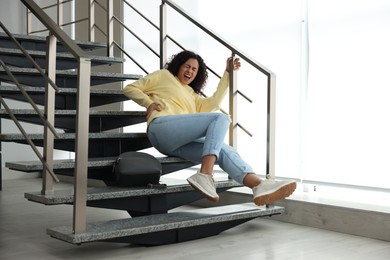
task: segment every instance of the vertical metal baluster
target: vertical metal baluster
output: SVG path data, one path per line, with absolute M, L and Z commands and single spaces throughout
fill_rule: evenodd
M 229 73 L 229 112 L 232 121 L 229 130 L 229 145 L 235 148 L 237 148 L 237 121 L 238 123 L 237 114 L 237 96 L 238 98 L 237 91 L 237 73 L 234 69 L 234 61 L 235 55 L 233 52 L 231 57 L 232 61 L 230 62 Z
M 166 63 L 168 58 L 167 55 L 167 26 L 166 9 L 166 5 L 163 0 L 160 6 L 160 68 L 162 69 Z
M 52 132 L 48 127 L 48 123 L 54 126 L 55 110 L 55 90 L 51 86 L 49 82 L 46 82 L 45 88 L 45 114 L 46 120 L 44 126 L 44 146 L 43 157 L 47 164 L 43 166 L 42 185 L 42 189 L 41 193 L 46 195 L 53 194 L 53 180 L 49 174 L 49 171 L 53 171 L 53 163 L 54 141 L 54 136 Z M 47 64 L 46 71 L 47 77 L 51 79 L 55 82 L 56 74 L 56 52 L 57 42 L 56 37 L 51 34 L 47 37 L 47 50 L 46 54 Z M 51 167 L 48 170 L 46 166 Z
M 275 178 L 275 130 L 276 124 L 275 126 L 276 112 L 276 78 L 275 74 L 271 73 L 268 77 L 268 81 L 267 106 L 267 145 L 266 174 L 267 178 Z
M 94 4 L 94 0 L 89 0 L 89 6 L 88 11 L 89 9 L 88 19 L 89 29 L 89 33 L 88 38 L 89 36 L 89 41 L 95 41 L 95 13 Z
M 114 13 L 114 7 L 113 0 L 107 0 L 107 43 L 108 57 L 114 57 Z
M 90 83 L 91 63 L 89 59 L 85 58 L 79 58 L 78 79 L 77 104 L 76 131 L 76 140 L 75 153 L 76 151 L 75 166 L 74 201 L 73 220 L 73 229 L 75 234 L 85 233 L 86 229 L 86 211 L 87 189 L 88 154 L 89 124 L 90 87 Z

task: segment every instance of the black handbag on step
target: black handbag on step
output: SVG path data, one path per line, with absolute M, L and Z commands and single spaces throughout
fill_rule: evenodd
M 120 154 L 114 164 L 113 170 L 115 174 L 115 179 L 114 185 L 122 187 L 138 187 L 149 186 L 155 184 L 159 184 L 160 177 L 162 172 L 162 167 L 158 159 L 151 155 L 146 153 L 138 152 L 126 152 L 121 154 Z

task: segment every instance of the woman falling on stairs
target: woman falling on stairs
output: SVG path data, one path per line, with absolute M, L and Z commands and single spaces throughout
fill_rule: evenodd
M 270 204 L 278 200 L 284 199 L 293 193 L 297 184 L 293 181 L 279 181 L 266 179 L 262 180 L 245 161 L 241 158 L 236 149 L 223 143 L 231 121 L 228 115 L 213 112 L 219 109 L 222 101 L 228 91 L 229 81 L 229 67 L 232 62 L 234 70 L 238 70 L 241 65 L 239 59 L 228 58 L 225 71 L 214 94 L 210 97 L 204 98 L 199 94 L 205 85 L 208 77 L 205 63 L 199 55 L 193 52 L 185 50 L 177 54 L 166 64 L 165 69 L 156 71 L 124 87 L 124 94 L 129 98 L 147 109 L 146 115 L 148 128 L 147 135 L 152 145 L 160 152 L 169 156 L 176 156 L 201 164 L 200 170 L 186 180 L 192 187 L 202 193 L 210 200 L 215 202 L 219 200 L 213 178 L 213 168 L 216 163 L 233 179 L 247 187 L 252 188 L 255 205 L 261 205 Z

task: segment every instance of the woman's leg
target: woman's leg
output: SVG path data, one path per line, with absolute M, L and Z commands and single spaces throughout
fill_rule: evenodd
M 293 193 L 296 188 L 296 183 L 293 181 L 288 181 L 262 180 L 256 175 L 252 169 L 247 163 L 243 161 L 236 150 L 230 146 L 224 145 L 221 150 L 218 162 L 220 166 L 224 171 L 228 172 L 231 177 L 237 181 L 252 189 L 253 193 L 253 199 L 255 204 L 259 206 L 260 205 L 270 204 L 278 200 L 284 199 Z
M 213 201 L 218 201 L 219 197 L 216 191 L 212 176 L 214 164 L 217 159 L 224 141 L 230 122 L 230 118 L 226 115 L 219 113 L 197 113 L 199 114 L 165 116 L 157 118 L 150 123 L 148 131 L 148 135 L 151 142 L 156 149 L 165 154 L 179 156 L 179 151 L 183 146 L 187 146 L 186 155 L 181 157 L 186 158 L 195 156 L 197 161 L 201 161 L 201 167 L 200 171 L 187 179 L 191 186 L 204 194 L 209 199 Z M 205 139 L 202 146 L 195 150 L 190 144 L 194 141 L 201 138 Z
M 259 176 L 255 174 L 252 168 L 241 158 L 236 149 L 228 145 L 224 144 L 221 149 L 217 162 L 221 169 L 228 173 L 230 177 L 243 185 L 252 189 L 254 202 L 257 205 L 271 204 L 275 201 L 283 199 L 292 194 L 296 188 L 296 183 L 292 181 L 261 180 Z M 202 158 L 201 156 L 203 147 L 203 140 L 198 140 L 183 146 L 174 151 L 172 155 L 184 158 L 191 161 L 200 162 Z
M 213 174 L 213 170 L 216 160 L 217 157 L 214 155 L 207 155 L 203 157 L 202 156 L 200 172 L 205 173 L 203 174 L 208 174 L 212 175 Z
M 237 150 L 230 146 L 223 143 L 220 153 L 216 162 L 231 178 L 244 185 L 250 188 L 252 188 L 260 184 L 261 180 L 254 172 L 251 166 L 248 165 L 241 157 L 238 153 Z M 192 142 L 181 147 L 172 152 L 171 155 L 176 156 L 192 161 L 196 162 L 200 162 L 204 161 L 205 157 L 202 158 L 202 153 L 204 141 L 203 139 L 199 139 L 198 141 Z M 212 161 L 215 163 L 215 160 Z M 202 174 L 203 172 L 201 168 Z
M 210 165 L 214 165 L 213 160 L 217 158 L 224 141 L 230 122 L 229 116 L 219 113 L 200 113 L 196 114 L 191 114 L 179 115 L 165 116 L 157 118 L 150 123 L 148 131 L 149 138 L 153 146 L 161 152 L 165 154 L 172 154 L 177 149 L 183 146 L 199 139 L 204 138 L 201 157 L 206 157 L 204 167 L 208 170 Z

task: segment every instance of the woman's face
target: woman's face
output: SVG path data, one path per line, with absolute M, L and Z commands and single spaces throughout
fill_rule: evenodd
M 183 84 L 189 85 L 195 78 L 198 72 L 199 64 L 197 60 L 197 59 L 192 58 L 190 59 L 189 59 L 184 63 L 180 66 L 177 77 L 178 77 L 179 81 Z

